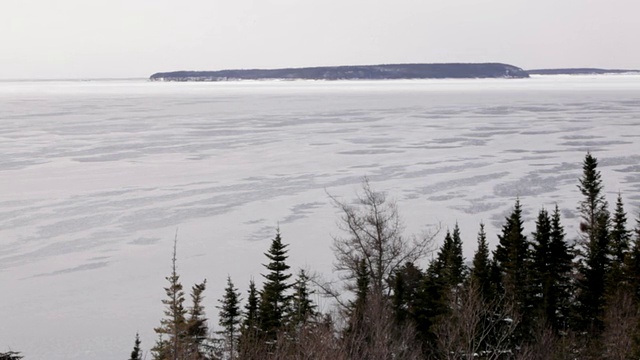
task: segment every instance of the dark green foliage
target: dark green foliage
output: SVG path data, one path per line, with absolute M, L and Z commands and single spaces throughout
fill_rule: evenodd
M 443 245 L 440 248 L 435 261 L 431 264 L 430 271 L 448 291 L 454 291 L 465 279 L 467 271 L 462 253 L 462 243 L 457 222 L 452 233 L 447 231 Z
M 364 313 L 366 305 L 370 297 L 370 279 L 371 279 L 366 261 L 362 258 L 356 272 L 356 277 L 355 300 L 350 300 L 348 310 L 349 316 L 348 314 L 351 328 L 355 322 L 359 322 Z
M 175 247 L 172 273 L 168 280 L 165 317 L 156 331 L 161 337 L 153 351 L 155 359 L 287 359 L 292 358 L 375 359 L 422 358 L 413 352 L 419 343 L 424 359 L 531 359 L 638 359 L 640 348 L 640 217 L 634 235 L 627 227 L 627 219 L 620 194 L 611 218 L 602 191 L 602 185 L 595 158 L 587 154 L 579 187 L 584 198 L 580 205 L 580 237 L 575 248 L 567 242 L 557 204 L 553 212 L 541 208 L 529 240 L 524 234 L 522 209 L 519 199 L 506 219 L 498 236 L 499 242 L 491 259 L 484 224 L 480 224 L 472 269 L 467 269 L 464 263 L 459 225 L 445 235 L 443 243 L 425 270 L 420 269 L 414 260 L 422 256 L 395 256 L 411 249 L 400 237 L 400 224 L 395 204 L 386 204 L 383 194 L 373 192 L 365 183 L 365 196 L 359 199 L 360 208 L 336 202 L 342 209 L 345 228 L 355 227 L 346 239 L 335 239 L 334 248 L 347 290 L 353 295 L 348 303 L 341 302 L 342 327 L 337 328 L 327 316 L 319 313 L 310 298 L 309 277 L 301 270 L 295 282 L 290 283 L 287 249 L 278 231 L 268 251 L 264 285 L 260 293 L 251 280 L 244 314 L 240 313 L 239 294 L 229 277 L 220 308 L 221 333 L 232 345 L 216 346 L 216 353 L 199 354 L 189 350 L 216 341 L 206 337 L 206 324 L 201 301 L 205 283 L 194 286 L 192 293 L 193 307 L 186 313 L 183 307 L 184 297 L 176 270 Z M 386 227 L 380 236 L 366 233 L 378 226 Z M 140 358 L 137 336 L 132 359 Z M 425 248 L 420 245 L 413 249 L 422 254 Z M 399 267 L 395 262 L 406 259 Z
M 527 239 L 524 233 L 522 214 L 522 210 L 519 199 L 517 199 L 514 208 L 502 229 L 502 234 L 498 235 L 499 242 L 494 253 L 496 275 L 498 282 L 496 296 L 504 299 L 503 304 L 512 308 L 514 313 L 518 315 L 520 319 L 517 333 L 514 342 L 523 341 L 530 336 L 533 323 L 534 315 L 531 311 L 535 302 L 534 298 L 535 290 L 532 286 L 531 261 L 531 256 Z
M 609 285 L 607 291 L 609 297 L 614 296 L 620 287 L 628 287 L 630 283 L 626 269 L 625 263 L 630 250 L 631 232 L 627 228 L 627 218 L 621 195 L 619 192 L 618 194 L 615 211 L 611 220 L 611 225 L 609 251 L 611 259 L 611 263 L 607 281 Z
M 396 323 L 399 327 L 410 326 L 415 329 L 416 337 L 427 355 L 435 348 L 435 340 L 434 327 L 439 317 L 448 311 L 447 294 L 445 287 L 437 276 L 430 272 L 433 268 L 434 261 L 429 271 L 425 273 L 410 262 L 398 270 L 393 278 L 393 293 L 391 299 L 391 305 Z
M 578 186 L 584 198 L 578 206 L 582 217 L 581 230 L 584 234 L 581 246 L 581 253 L 582 257 L 578 267 L 579 275 L 577 282 L 577 300 L 576 323 L 578 330 L 599 332 L 603 326 L 602 317 L 604 309 L 606 284 L 610 263 L 610 234 L 609 230 L 610 222 L 607 204 L 603 194 L 601 175 L 597 168 L 597 160 L 588 153 L 585 158 L 583 165 L 583 175 Z
M 634 232 L 635 234 L 630 245 L 630 250 L 625 259 L 624 272 L 625 278 L 629 284 L 628 286 L 636 301 L 640 301 L 640 215 L 637 220 L 637 224 Z
M 575 255 L 573 247 L 569 245 L 565 239 L 565 233 L 561 221 L 560 212 L 556 204 L 551 220 L 550 269 L 549 274 L 552 278 L 549 296 L 551 308 L 555 308 L 555 315 L 548 318 L 552 327 L 558 330 L 566 329 L 569 321 L 571 296 L 573 292 L 572 277 L 573 264 Z
M 598 223 L 596 222 L 597 230 L 594 234 L 595 237 L 592 242 L 588 243 L 584 251 L 583 258 L 578 267 L 580 275 L 577 282 L 578 292 L 578 298 L 579 328 L 585 330 L 591 329 L 599 331 L 602 327 L 602 315 L 604 310 L 606 283 L 609 267 L 608 247 L 609 241 L 608 222 L 609 224 L 608 214 L 601 214 Z
M 580 225 L 580 231 L 584 234 L 583 238 L 588 242 L 595 242 L 599 232 L 598 226 L 602 223 L 602 218 L 607 211 L 607 203 L 603 191 L 601 175 L 597 168 L 598 164 L 597 159 L 593 157 L 590 153 L 587 153 L 583 163 L 583 176 L 579 179 L 579 183 L 578 187 L 584 198 L 579 204 L 578 209 L 581 215 L 582 221 Z
M 238 290 L 234 285 L 230 277 L 227 277 L 227 286 L 224 293 L 223 298 L 218 300 L 220 305 L 216 307 L 220 310 L 219 315 L 219 324 L 223 330 L 219 332 L 224 338 L 225 346 L 229 358 L 231 359 L 235 358 L 237 350 L 238 333 L 241 320 L 240 303 L 241 299 Z M 255 288 L 253 285 L 254 297 L 253 301 L 255 301 Z
M 305 271 L 301 269 L 293 287 L 294 293 L 292 298 L 291 315 L 290 321 L 293 326 L 298 326 L 306 324 L 311 319 L 317 315 L 316 306 L 312 301 L 310 297 L 313 293 L 309 288 L 310 280 Z
M 187 312 L 183 305 L 185 301 L 183 287 L 179 279 L 176 266 L 177 242 L 177 238 L 174 243 L 172 262 L 172 270 L 171 275 L 165 278 L 169 283 L 168 287 L 164 288 L 167 296 L 162 302 L 166 307 L 164 312 L 165 318 L 161 319 L 161 326 L 153 330 L 159 335 L 159 339 L 153 349 L 151 350 L 155 360 L 176 359 L 181 357 L 184 351 L 184 342 L 186 335 L 187 324 L 185 316 Z
M 245 306 L 244 319 L 243 324 L 243 328 L 250 329 L 257 329 L 258 325 L 259 317 L 258 318 L 259 310 L 259 306 L 260 302 L 257 290 L 255 286 L 255 282 L 251 279 L 248 292 L 247 304 Z
M 524 233 L 522 214 L 522 210 L 519 199 L 518 199 L 510 216 L 506 218 L 506 222 L 502 229 L 502 234 L 498 235 L 499 239 L 499 243 L 494 252 L 494 257 L 497 267 L 499 279 L 499 289 L 503 291 L 506 298 L 510 301 L 514 301 L 518 309 L 523 313 L 526 306 L 525 302 L 526 294 L 528 290 L 527 285 L 529 250 L 529 244 Z
M 138 332 L 136 333 L 134 345 L 134 347 L 131 353 L 129 360 L 142 360 L 142 351 L 140 347 L 141 343 Z M 1 356 L 0 359 L 2 359 Z
M 406 263 L 402 268 L 398 270 L 393 278 L 393 293 L 391 298 L 392 308 L 396 318 L 396 322 L 401 324 L 407 321 L 417 321 L 416 317 L 419 310 L 418 298 L 425 279 L 425 274 L 412 263 Z
M 568 312 L 568 306 L 570 294 L 570 279 L 573 257 L 571 250 L 564 240 L 564 230 L 560 222 L 560 215 L 557 205 L 551 218 L 545 209 L 540 210 L 536 224 L 536 230 L 533 234 L 532 268 L 531 272 L 535 303 L 533 305 L 539 319 L 548 324 L 556 331 L 566 329 Z
M 264 336 L 268 339 L 275 339 L 277 332 L 283 328 L 287 319 L 286 316 L 289 313 L 291 296 L 286 293 L 293 286 L 288 281 L 291 276 L 288 272 L 290 266 L 286 264 L 286 259 L 288 258 L 286 245 L 282 243 L 279 228 L 273 241 L 270 248 L 265 255 L 269 259 L 269 263 L 263 266 L 269 271 L 264 277 L 266 279 L 261 294 L 259 317 L 259 326 Z
M 477 238 L 477 249 L 473 258 L 473 267 L 471 270 L 470 276 L 471 284 L 477 288 L 482 298 L 487 300 L 492 298 L 493 290 L 491 279 L 491 264 L 489 250 L 483 223 L 481 223 Z
M 11 351 L 4 353 L 0 353 L 0 360 L 19 360 L 23 358 L 23 356 L 21 356 L 19 352 Z
M 188 311 L 189 318 L 188 318 L 186 326 L 186 356 L 190 359 L 199 359 L 203 358 L 203 345 L 208 336 L 208 332 L 207 319 L 205 315 L 204 307 L 202 304 L 203 298 L 202 294 L 206 288 L 206 279 L 202 283 L 193 285 L 191 294 L 192 304 Z
M 259 295 L 253 280 L 251 280 L 249 285 L 247 301 L 244 307 L 243 319 L 240 330 L 240 335 L 238 341 L 238 351 L 242 359 L 249 358 L 253 358 L 253 348 L 259 345 L 259 316 L 260 300 Z
M 449 253 L 447 262 L 450 269 L 449 272 L 449 280 L 448 282 L 451 287 L 455 287 L 461 285 L 466 279 L 468 273 L 468 269 L 464 263 L 465 260 L 463 256 L 463 244 L 461 239 L 459 226 L 456 221 L 452 235 L 452 245 Z

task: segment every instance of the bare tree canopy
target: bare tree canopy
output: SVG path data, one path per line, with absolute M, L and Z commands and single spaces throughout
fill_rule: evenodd
M 342 212 L 337 226 L 344 232 L 344 236 L 334 236 L 333 249 L 336 258 L 334 269 L 340 272 L 348 287 L 353 287 L 359 266 L 364 262 L 371 279 L 372 292 L 380 294 L 388 294 L 390 290 L 387 281 L 402 265 L 408 262 L 414 262 L 426 256 L 432 249 L 434 234 L 407 237 L 403 236 L 404 226 L 399 215 L 396 202 L 388 199 L 385 193 L 374 191 L 366 177 L 362 184 L 362 190 L 353 203 L 347 203 L 330 195 L 334 205 Z

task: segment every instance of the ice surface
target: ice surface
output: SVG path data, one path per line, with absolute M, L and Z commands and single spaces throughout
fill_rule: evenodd
M 290 264 L 331 275 L 331 235 L 337 234 L 336 213 L 326 193 L 350 200 L 364 175 L 369 177 L 375 189 L 387 191 L 397 201 L 409 235 L 439 224 L 450 228 L 458 220 L 469 258 L 473 254 L 479 221 L 486 222 L 489 241 L 495 245 L 497 231 L 519 195 L 524 208 L 529 232 L 539 208 L 560 205 L 570 239 L 576 236 L 577 179 L 586 150 L 598 157 L 610 203 L 621 190 L 629 213 L 637 215 L 640 189 L 640 76 L 538 77 L 519 80 L 459 80 L 320 82 L 152 83 L 142 81 L 68 82 L 0 82 L 0 345 L 21 351 L 30 359 L 111 359 L 128 356 L 137 330 L 147 350 L 156 338 L 152 330 L 161 318 L 164 278 L 169 273 L 172 236 L 178 230 L 178 269 L 186 287 L 207 277 L 207 313 L 215 321 L 217 302 L 229 274 L 244 293 L 251 277 L 260 282 L 261 262 L 278 223 L 291 251 Z

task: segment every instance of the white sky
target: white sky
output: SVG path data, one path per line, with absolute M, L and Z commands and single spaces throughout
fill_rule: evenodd
M 187 70 L 215 70 L 227 68 L 258 68 L 418 62 L 503 62 L 526 68 L 573 67 L 640 68 L 640 1 L 632 0 L 0 0 L 0 79 L 52 78 L 146 77 L 157 71 Z

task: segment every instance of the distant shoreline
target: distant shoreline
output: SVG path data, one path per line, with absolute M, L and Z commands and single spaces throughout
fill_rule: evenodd
M 413 79 L 441 79 L 456 78 L 460 79 L 479 78 L 526 78 L 530 76 L 522 69 L 512 65 L 497 63 L 445 63 L 441 64 L 395 64 L 348 66 L 314 67 L 272 69 L 245 69 L 210 71 L 179 71 L 155 73 L 149 79 L 153 81 L 215 81 L 260 80 L 390 80 Z
M 244 69 L 205 71 L 182 71 L 160 72 L 153 74 L 148 79 L 152 81 L 202 82 L 216 82 L 250 80 L 394 80 L 429 79 L 459 79 L 496 78 L 515 79 L 528 78 L 532 75 L 598 75 L 621 74 L 640 74 L 640 70 L 585 68 L 568 68 L 524 70 L 513 65 L 498 63 L 443 63 L 439 64 L 393 64 L 350 66 L 305 67 L 299 68 L 264 69 Z
M 589 68 L 560 68 L 556 69 L 541 69 L 525 70 L 531 75 L 601 75 L 624 74 L 640 74 L 640 70 L 611 69 Z

